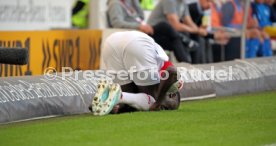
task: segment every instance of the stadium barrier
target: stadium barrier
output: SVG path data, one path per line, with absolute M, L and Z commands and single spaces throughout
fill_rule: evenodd
M 228 96 L 240 94 L 272 90 L 276 90 L 276 57 L 270 57 L 268 58 L 261 58 L 241 60 L 237 60 L 225 62 L 211 64 L 201 65 L 191 65 L 183 63 L 175 64 L 182 75 L 182 78 L 185 82 L 183 90 L 181 90 L 181 94 L 182 100 L 190 100 L 207 98 L 219 96 Z
M 104 73 L 100 74 L 96 74 L 91 78 L 87 79 L 81 71 L 77 72 L 68 77 L 64 78 L 61 73 L 51 77 L 55 78 L 49 78 L 50 76 L 34 76 L 10 77 L 0 78 L 0 123 L 6 123 L 16 121 L 27 120 L 48 117 L 77 114 L 89 113 L 89 106 L 91 105 L 92 99 L 96 92 L 98 83 L 101 78 L 106 77 Z M 107 80 L 111 82 L 110 78 L 106 78 Z
M 105 74 L 96 74 L 91 79 L 84 78 L 84 73 L 81 72 L 62 79 L 61 72 L 55 79 L 47 78 L 50 76 L 33 76 L 0 78 L 0 123 L 4 123 L 23 120 L 46 117 L 53 116 L 58 116 L 89 113 L 88 108 L 96 91 L 99 79 L 106 77 Z M 224 96 L 263 91 L 276 89 L 276 57 L 272 57 L 270 58 L 263 58 L 243 60 L 238 60 L 213 64 L 199 65 L 192 65 L 181 63 L 176 65 L 181 73 L 181 77 L 184 81 L 184 87 L 181 91 L 181 96 L 182 100 L 200 99 L 205 98 L 219 96 Z M 192 69 L 199 71 L 193 75 Z M 215 74 L 213 76 L 210 70 L 214 70 Z M 205 75 L 200 75 L 200 73 L 205 72 Z

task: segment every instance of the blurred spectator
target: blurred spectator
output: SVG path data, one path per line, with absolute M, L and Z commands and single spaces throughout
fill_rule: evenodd
M 189 4 L 189 9 L 191 16 L 192 20 L 194 21 L 197 26 L 202 28 L 207 29 L 208 25 L 211 25 L 207 23 L 209 22 L 205 22 L 206 24 L 203 23 L 203 18 L 208 16 L 203 16 L 207 13 L 203 14 L 208 10 L 210 10 L 211 6 L 211 0 L 198 0 L 198 2 L 196 2 Z M 200 46 L 202 47 L 206 47 L 206 54 L 208 54 L 206 57 L 206 60 L 211 61 L 209 60 L 213 60 L 212 55 L 209 55 L 212 54 L 212 50 L 208 50 L 210 49 L 205 45 L 209 42 L 208 41 L 207 39 L 213 39 L 220 44 L 224 45 L 228 43 L 229 37 L 224 31 L 219 31 L 215 32 L 209 32 L 205 35 L 203 37 L 205 38 L 200 41 L 204 41 L 203 43 L 199 43 L 206 46 Z M 210 19 L 211 18 L 205 18 L 209 20 L 205 20 L 210 22 Z M 194 37 L 202 37 L 197 35 L 197 36 Z
M 247 35 L 246 50 L 246 58 L 250 58 L 258 56 L 271 56 L 272 52 L 270 43 L 270 39 L 268 38 L 266 34 L 259 30 L 258 24 L 256 20 L 254 19 L 252 14 L 252 10 L 250 9 L 249 15 L 248 19 L 248 23 L 246 35 Z M 241 30 L 242 28 L 244 16 L 244 5 L 242 0 L 231 0 L 223 4 L 221 11 L 221 22 L 223 26 Z
M 88 23 L 89 7 L 89 1 L 91 0 L 77 0 L 74 7 L 73 6 L 72 15 L 72 23 L 74 27 L 81 28 L 86 28 L 88 27 Z
M 274 1 L 272 3 L 272 7 L 274 15 L 275 17 L 276 15 L 276 1 L 275 0 L 271 0 Z
M 264 3 L 264 0 L 254 0 L 256 1 L 252 3 L 252 6 L 253 12 L 257 19 L 259 24 L 259 27 L 263 28 L 267 26 L 272 26 L 273 14 L 271 9 L 270 6 Z
M 144 20 L 144 14 L 139 4 L 139 0 L 109 0 L 108 3 L 108 18 L 110 22 L 111 26 L 111 27 L 118 28 L 134 29 L 139 30 L 149 35 L 161 46 L 166 50 L 173 50 L 176 57 L 179 62 L 191 62 L 191 59 L 188 53 L 184 47 L 180 38 L 175 30 L 166 22 L 161 21 L 152 25 L 147 24 Z
M 214 44 L 212 45 L 213 55 L 214 62 L 227 61 L 235 59 L 240 58 L 241 53 L 240 49 L 241 43 L 240 45 L 241 40 L 239 35 L 237 34 L 235 35 L 231 34 L 234 31 L 230 31 L 231 37 L 227 45 L 223 46 L 216 44 Z M 212 31 L 214 29 L 221 30 L 227 30 L 227 32 L 230 30 L 223 28 L 221 15 L 221 11 L 222 5 L 223 5 L 229 0 L 212 0 L 211 5 L 211 21 L 210 23 Z
M 212 0 L 211 3 L 210 7 L 211 11 L 211 26 L 214 27 L 219 27 L 223 26 L 221 24 L 221 18 L 220 14 L 221 16 L 220 12 L 222 5 L 224 2 L 221 1 L 223 0 Z
M 275 23 L 276 21 L 276 1 L 274 0 L 264 0 L 264 2 L 270 9 L 271 19 L 270 17 L 271 22 Z
M 141 8 L 143 8 L 145 10 L 153 10 L 154 8 L 154 0 L 140 0 Z
M 154 25 L 155 25 L 161 22 L 168 22 L 175 30 L 179 32 L 179 34 L 182 38 L 183 42 L 186 47 L 190 48 L 195 52 L 192 61 L 194 63 L 204 63 L 205 50 L 204 47 L 202 47 L 197 44 L 202 42 L 198 39 L 198 43 L 194 42 L 190 37 L 191 34 L 201 36 L 205 36 L 208 34 L 206 30 L 206 29 L 198 27 L 192 20 L 191 16 L 190 15 L 188 5 L 186 4 L 186 0 L 160 0 L 159 2 L 152 12 L 149 18 L 149 24 Z
M 264 35 L 268 35 L 273 37 L 274 35 L 275 37 L 275 31 L 276 31 L 275 27 L 272 27 L 273 23 L 274 21 L 275 23 L 275 18 L 272 7 L 264 2 L 266 1 L 264 0 L 254 0 L 256 1 L 252 3 L 253 12 L 257 19 L 260 27 L 261 27 L 261 29 L 265 31 Z
M 191 16 L 192 19 L 198 27 L 200 27 L 204 29 L 207 29 L 207 26 L 204 25 L 202 21 L 203 21 L 204 11 L 209 10 L 211 7 L 211 0 L 198 0 L 198 2 L 196 2 L 189 4 L 189 9 Z M 222 31 L 215 32 L 213 33 L 209 32 L 205 35 L 204 36 L 205 38 L 214 39 L 219 43 L 225 45 L 228 41 L 229 37 L 226 32 Z

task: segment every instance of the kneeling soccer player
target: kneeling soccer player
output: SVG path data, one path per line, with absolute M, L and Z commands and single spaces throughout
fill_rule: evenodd
M 125 32 L 117 32 L 109 36 L 104 43 L 104 47 L 102 53 L 107 71 L 112 71 L 112 75 L 116 78 L 114 80 L 115 84 L 109 84 L 105 81 L 100 82 L 98 86 L 98 91 L 92 101 L 92 112 L 96 115 L 104 115 L 109 113 L 113 110 L 114 114 L 127 109 L 128 112 L 130 107 L 133 109 L 142 111 L 157 110 L 173 110 L 179 108 L 180 96 L 178 90 L 182 84 L 177 81 L 177 69 L 168 61 L 168 57 L 162 48 L 150 37 L 146 34 L 136 31 L 127 31 Z M 166 70 L 168 74 L 159 72 L 162 70 Z

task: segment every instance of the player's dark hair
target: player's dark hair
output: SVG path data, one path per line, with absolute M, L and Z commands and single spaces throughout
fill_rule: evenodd
M 160 108 L 162 109 L 160 110 L 177 110 L 179 107 L 180 103 L 180 99 L 181 97 L 179 92 L 174 93 L 177 95 L 172 97 L 173 98 L 167 99 L 166 99 L 163 103 Z

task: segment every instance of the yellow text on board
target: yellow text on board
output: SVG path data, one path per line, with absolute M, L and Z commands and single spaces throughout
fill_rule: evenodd
M 29 51 L 29 61 L 28 65 L 19 66 L 17 65 L 0 64 L 0 77 L 15 76 L 30 75 L 39 75 L 43 74 L 46 68 L 50 67 L 55 68 L 58 72 L 62 71 L 62 67 L 69 67 L 73 69 L 84 70 L 92 70 L 99 69 L 100 63 L 100 47 L 102 36 L 102 32 L 99 30 L 53 30 L 49 31 L 16 31 L 9 32 L 5 31 L 0 33 L 0 48 L 11 48 L 18 47 L 30 50 Z

